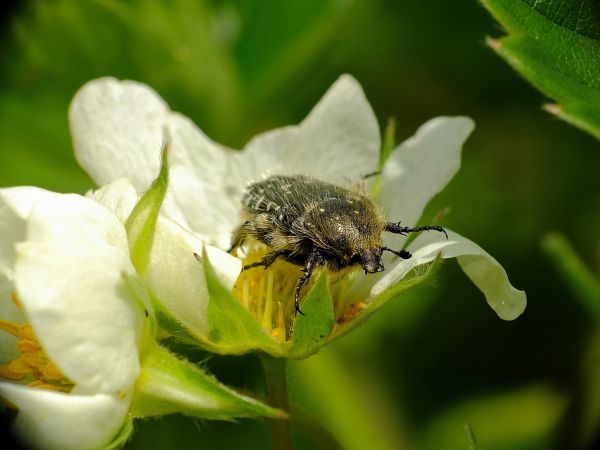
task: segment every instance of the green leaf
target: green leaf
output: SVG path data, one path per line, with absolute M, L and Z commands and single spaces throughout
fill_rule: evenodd
M 212 351 L 225 354 L 241 354 L 256 349 L 260 349 L 274 355 L 281 355 L 282 346 L 268 335 L 260 324 L 220 282 L 211 266 L 205 250 L 202 258 L 209 297 L 208 311 L 209 339 Z
M 600 281 L 583 263 L 567 240 L 561 234 L 553 233 L 545 236 L 542 242 L 542 247 L 546 254 L 549 256 L 559 275 L 576 298 L 592 317 L 600 321 Z
M 132 262 L 138 273 L 143 276 L 147 269 L 150 258 L 156 225 L 161 206 L 166 193 L 168 182 L 168 162 L 167 160 L 168 148 L 165 143 L 162 150 L 162 162 L 160 172 L 148 191 L 142 196 L 136 205 L 125 223 Z
M 303 303 L 302 309 L 305 315 L 298 315 L 295 322 L 293 339 L 291 347 L 288 352 L 288 356 L 294 358 L 305 358 L 316 352 L 325 344 L 326 344 L 335 323 L 333 303 L 328 287 L 328 278 L 325 273 L 321 273 L 314 284 Z
M 256 417 L 285 418 L 286 414 L 255 399 L 239 393 L 227 387 L 197 366 L 179 358 L 156 343 L 142 362 L 141 373 L 136 384 L 130 413 L 134 417 L 148 417 L 176 413 L 180 413 L 200 418 L 223 420 L 230 420 L 242 417 Z
M 600 139 L 600 41 L 600 11 L 596 0 L 482 0 L 484 4 L 509 33 L 508 37 L 488 41 L 491 47 L 516 70 L 543 93 L 560 104 L 546 109 Z

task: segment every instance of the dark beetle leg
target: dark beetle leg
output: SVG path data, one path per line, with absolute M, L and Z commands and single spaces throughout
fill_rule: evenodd
M 446 231 L 442 227 L 430 225 L 426 226 L 415 227 L 413 228 L 401 226 L 400 222 L 394 223 L 389 222 L 385 224 L 384 230 L 392 233 L 404 235 L 408 233 L 424 231 L 432 230 L 437 231 L 443 233 L 448 240 L 448 235 Z
M 251 268 L 262 266 L 266 269 L 272 264 L 279 258 L 283 258 L 287 260 L 286 256 L 290 255 L 290 250 L 278 250 L 268 254 L 263 257 L 263 259 L 257 262 L 244 266 L 242 270 L 247 270 Z
M 380 170 L 375 171 L 361 176 L 362 179 L 367 179 L 372 177 L 375 176 L 381 175 L 382 171 Z
M 313 273 L 314 268 L 320 263 L 322 262 L 321 256 L 315 248 L 310 255 L 303 269 L 304 273 L 302 277 L 298 281 L 295 292 L 295 315 L 299 313 L 304 316 L 304 313 L 300 310 L 299 301 L 300 291 L 304 284 L 308 283 Z
M 403 259 L 409 259 L 413 256 L 412 255 L 411 253 L 405 250 L 396 251 L 396 250 L 386 247 L 381 247 L 382 251 L 388 251 L 398 256 Z

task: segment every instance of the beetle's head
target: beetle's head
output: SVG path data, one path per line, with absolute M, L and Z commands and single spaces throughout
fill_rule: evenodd
M 375 247 L 359 252 L 361 265 L 365 272 L 365 274 L 369 273 L 373 273 L 380 272 L 385 270 L 384 266 L 381 260 L 382 254 L 382 247 Z

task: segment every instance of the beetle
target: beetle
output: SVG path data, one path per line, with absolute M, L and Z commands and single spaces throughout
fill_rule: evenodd
M 303 314 L 299 304 L 300 290 L 309 281 L 316 267 L 324 266 L 334 272 L 360 264 L 365 274 L 381 272 L 385 269 L 381 259 L 384 250 L 408 260 L 412 255 L 406 250 L 395 250 L 382 245 L 382 235 L 384 231 L 404 235 L 415 232 L 433 230 L 443 233 L 448 238 L 447 232 L 441 227 L 430 225 L 411 228 L 386 220 L 382 211 L 366 195 L 312 177 L 301 175 L 291 176 L 275 175 L 247 186 L 241 202 L 248 217 L 234 235 L 230 252 L 242 244 L 247 237 L 253 237 L 272 249 L 260 261 L 244 266 L 243 270 L 261 266 L 266 269 L 279 258 L 304 268 L 295 288 L 295 313 Z

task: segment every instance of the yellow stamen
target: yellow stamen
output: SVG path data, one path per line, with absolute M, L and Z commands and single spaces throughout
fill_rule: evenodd
M 12 295 L 11 293 L 11 301 L 20 309 L 22 309 L 22 306 L 17 296 L 16 291 L 13 291 Z
M 0 330 L 4 331 L 14 336 L 19 337 L 20 337 L 19 332 L 20 326 L 17 324 L 4 320 L 0 320 Z
M 273 299 L 273 274 L 270 270 L 267 274 L 267 286 L 266 291 L 265 302 L 261 324 L 264 328 L 268 329 L 272 327 L 272 321 Z
M 29 364 L 22 358 L 19 358 L 12 361 L 8 364 L 8 368 L 11 372 L 15 374 L 19 374 L 23 375 L 23 376 L 32 372 L 34 368 Z
M 64 379 L 64 376 L 58 367 L 50 360 L 45 366 L 42 371 L 43 377 L 47 380 L 60 381 Z
M 20 359 L 26 364 L 30 366 L 33 369 L 39 369 L 48 362 L 42 349 L 37 350 L 30 352 L 26 352 L 22 354 Z
M 259 322 L 268 334 L 282 341 L 286 340 L 286 327 L 291 324 L 293 317 L 294 288 L 301 274 L 298 266 L 282 261 L 276 261 L 266 270 L 261 266 L 246 270 L 241 273 L 233 290 L 234 295 L 238 298 L 240 302 Z M 249 247 L 247 254 L 243 261 L 244 266 L 261 260 L 269 252 L 265 246 L 256 243 Z
M 54 390 L 55 391 L 67 392 L 71 389 L 69 388 L 64 386 L 47 383 L 46 383 L 41 380 L 37 380 L 28 384 L 27 383 L 27 387 L 38 389 Z
M 47 356 L 36 337 L 32 327 L 29 323 L 18 324 L 4 320 L 0 320 L 0 330 L 4 331 L 20 339 L 16 343 L 16 349 L 21 353 L 18 357 L 6 365 L 0 367 L 0 378 L 16 381 L 21 380 L 30 382 L 26 386 L 34 388 L 48 389 L 66 392 L 70 391 L 74 384 L 64 376 L 60 370 Z M 14 292 L 11 297 L 13 302 L 20 308 L 21 304 Z
M 264 276 L 261 276 L 259 281 L 257 302 L 256 300 L 255 305 L 255 310 L 254 312 L 256 317 L 260 317 L 260 313 L 263 309 L 264 307 L 265 289 L 265 281 Z
M 20 337 L 24 339 L 35 340 L 37 340 L 32 328 L 30 324 L 26 323 L 21 325 L 20 330 Z
M 22 352 L 29 352 L 37 350 L 40 348 L 39 344 L 37 341 L 28 339 L 23 339 L 19 341 L 18 341 L 16 345 L 17 349 Z
M 10 369 L 8 365 L 0 365 L 0 378 L 2 378 L 14 381 L 19 380 L 25 377 L 26 373 L 17 373 Z
M 243 290 L 242 297 L 242 304 L 248 311 L 250 308 L 250 301 L 249 284 L 248 280 L 244 280 L 242 286 Z

